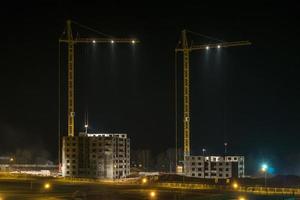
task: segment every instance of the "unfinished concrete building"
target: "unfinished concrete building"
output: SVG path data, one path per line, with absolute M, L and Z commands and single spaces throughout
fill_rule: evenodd
M 243 178 L 245 174 L 244 157 L 245 156 L 187 156 L 185 161 L 184 164 L 184 172 L 186 176 L 196 177 L 201 178 L 215 178 L 220 179 L 239 178 Z
M 72 137 L 68 136 L 63 137 L 62 152 L 62 177 L 87 177 L 92 178 L 113 179 L 124 178 L 130 174 L 130 140 L 131 139 L 127 138 L 127 134 L 111 133 L 80 133 L 79 136 Z

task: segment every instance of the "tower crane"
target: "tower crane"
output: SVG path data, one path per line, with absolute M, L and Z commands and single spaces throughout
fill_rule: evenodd
M 74 100 L 74 48 L 75 44 L 82 43 L 88 43 L 86 44 L 95 43 L 127 43 L 134 44 L 139 42 L 138 40 L 131 38 L 116 38 L 109 36 L 105 38 L 73 38 L 72 29 L 72 23 L 76 24 L 86 29 L 99 33 L 99 32 L 93 29 L 70 20 L 67 20 L 65 37 L 59 39 L 59 43 L 65 43 L 67 44 L 68 54 L 68 85 L 68 90 L 67 88 L 68 96 L 68 105 L 67 103 L 68 110 L 67 108 L 68 116 L 68 136 L 73 137 L 74 135 L 74 119 L 75 115 Z
M 175 55 L 177 60 L 177 52 L 182 52 L 183 56 L 183 133 L 184 139 L 183 144 L 184 162 L 186 159 L 186 157 L 190 156 L 190 61 L 190 52 L 198 50 L 221 49 L 219 48 L 235 47 L 248 45 L 252 44 L 248 41 L 225 42 L 221 42 L 209 44 L 203 44 L 199 45 L 190 43 L 188 41 L 187 34 L 188 30 L 182 30 L 181 35 L 181 40 L 178 47 L 176 48 L 175 49 Z M 176 156 L 176 161 L 177 159 L 177 154 Z M 176 118 L 176 122 L 177 124 L 177 120 Z M 177 128 L 176 126 L 176 130 L 177 132 Z M 176 136 L 177 138 L 177 134 L 176 132 Z

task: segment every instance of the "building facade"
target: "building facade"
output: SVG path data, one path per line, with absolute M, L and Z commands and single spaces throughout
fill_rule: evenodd
M 245 175 L 245 171 L 244 156 L 188 156 L 185 161 L 184 164 L 184 173 L 186 176 L 202 178 L 222 179 L 237 178 L 243 178 Z
M 63 137 L 62 150 L 62 177 L 81 177 L 94 178 L 113 179 L 124 178 L 130 174 L 130 140 L 127 136 L 127 134 L 101 133 L 80 133 L 79 136 L 70 137 L 68 136 Z

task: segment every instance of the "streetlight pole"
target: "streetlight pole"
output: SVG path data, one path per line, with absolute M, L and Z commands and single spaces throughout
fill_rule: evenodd
M 265 187 L 266 189 L 267 179 L 267 171 L 265 169 Z
M 267 180 L 267 175 L 268 165 L 266 164 L 262 164 L 261 169 L 262 172 L 264 172 L 264 177 L 265 181 L 264 179 L 264 186 L 266 190 Z

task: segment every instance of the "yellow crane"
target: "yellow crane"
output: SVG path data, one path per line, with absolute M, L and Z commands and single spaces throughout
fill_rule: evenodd
M 240 46 L 251 45 L 252 44 L 248 41 L 225 42 L 221 42 L 209 44 L 204 44 L 200 45 L 190 44 L 188 41 L 187 34 L 187 30 L 183 30 L 181 33 L 181 40 L 178 47 L 176 48 L 175 49 L 175 59 L 177 59 L 177 52 L 182 52 L 183 54 L 183 134 L 184 138 L 183 145 L 184 161 L 188 155 L 189 157 L 190 155 L 190 62 L 189 64 L 190 58 L 189 58 L 191 50 L 192 51 L 199 50 L 207 50 L 217 48 L 217 49 L 221 48 L 234 47 Z M 176 128 L 176 139 L 177 137 L 177 126 Z M 176 154 L 176 163 L 177 161 L 177 153 Z M 176 124 L 177 122 L 177 116 L 176 118 Z M 176 144 L 177 146 L 177 138 L 176 140 Z M 176 146 L 176 151 L 177 151 L 177 147 Z
M 67 44 L 68 52 L 68 90 L 67 89 L 68 95 L 68 111 L 67 109 L 68 115 L 68 136 L 74 137 L 74 119 L 75 115 L 74 100 L 74 45 L 80 43 L 86 43 L 90 44 L 97 43 L 127 43 L 134 44 L 139 42 L 138 40 L 130 38 L 116 38 L 108 36 L 107 38 L 73 38 L 72 29 L 72 23 L 76 23 L 76 24 L 81 26 L 82 27 L 95 32 L 99 32 L 86 26 L 77 23 L 70 20 L 67 20 L 66 31 L 66 37 L 58 39 L 60 43 L 65 43 Z

